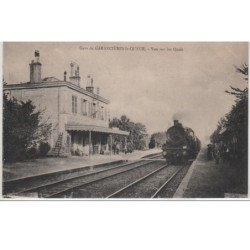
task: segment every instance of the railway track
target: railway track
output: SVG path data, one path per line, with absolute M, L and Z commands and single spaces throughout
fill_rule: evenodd
M 180 184 L 182 180 L 185 176 L 190 166 L 191 165 L 185 165 L 176 170 L 176 172 L 174 172 L 171 177 L 167 179 L 162 185 L 154 194 L 151 198 L 172 198 Z
M 128 192 L 129 189 L 133 188 L 140 183 L 141 183 L 147 179 L 155 175 L 156 174 L 158 174 L 161 170 L 165 169 L 170 165 L 166 164 L 162 166 L 161 166 L 155 170 L 154 170 L 138 179 L 126 186 L 120 189 L 106 197 L 107 198 L 113 198 L 117 197 L 119 198 L 123 197 L 120 195 Z M 130 194 L 134 196 L 136 194 L 132 192 L 131 191 L 131 190 L 130 190 Z M 127 194 L 125 196 L 126 199 Z
M 49 195 L 46 195 L 45 198 L 64 198 L 68 197 L 73 198 L 102 198 L 106 197 L 105 192 L 110 192 L 108 186 L 110 185 L 114 188 L 117 181 L 121 178 L 125 180 L 124 176 L 132 175 L 135 179 L 142 172 L 149 171 L 154 168 L 163 163 L 157 162 L 153 161 L 142 162 L 138 163 L 138 162 L 127 165 L 120 170 L 115 169 L 108 172 L 103 173 L 94 176 L 92 175 L 89 179 L 83 178 L 74 181 L 75 185 L 72 185 L 67 182 L 63 188 L 57 187 L 58 192 L 52 192 L 54 193 L 49 192 Z
M 84 172 L 84 170 L 82 175 L 81 171 L 72 175 L 67 175 L 63 177 L 53 179 L 48 182 L 36 185 L 28 185 L 28 187 L 22 188 L 19 191 L 10 193 L 13 196 L 26 196 L 30 193 L 37 193 L 38 197 L 49 198 L 55 197 L 69 191 L 74 189 L 83 185 L 87 185 L 94 182 L 107 178 L 110 176 L 114 176 L 120 173 L 126 172 L 135 168 L 144 166 L 151 163 L 155 159 L 159 157 L 159 155 L 155 155 L 150 157 L 146 163 L 145 160 L 141 159 L 137 161 L 120 165 L 89 173 Z
M 68 179 L 66 178 L 76 177 L 80 175 L 97 171 L 113 166 L 115 163 L 115 166 L 123 165 L 124 161 L 121 160 L 120 162 L 114 162 L 102 164 L 95 166 L 81 167 L 73 169 L 65 170 L 49 173 L 42 174 L 34 176 L 30 176 L 22 178 L 12 180 L 8 180 L 3 182 L 3 191 L 4 195 L 11 193 L 20 193 L 30 189 L 55 182 L 56 180 L 58 181 Z
M 76 176 L 68 176 L 63 179 L 56 179 L 52 181 L 24 189 L 18 192 L 12 194 L 12 195 L 22 197 L 29 196 L 30 193 L 35 193 L 42 198 L 106 198 L 110 199 L 121 198 L 171 198 L 178 187 L 182 179 L 190 166 L 180 166 L 168 165 L 158 154 L 153 156 L 136 161 L 107 168 L 88 173 L 79 174 Z
M 182 166 L 175 166 L 166 164 L 156 170 L 151 172 L 148 174 L 124 187 L 109 195 L 107 198 L 159 198 L 161 193 L 165 189 L 184 167 Z
M 90 185 L 80 187 L 70 193 L 66 194 L 66 197 L 77 198 L 145 198 L 171 198 L 178 187 L 184 175 L 180 177 L 180 173 L 184 173 L 183 170 L 187 170 L 190 166 L 178 166 L 163 164 L 159 162 L 157 163 L 159 164 L 151 163 L 155 165 L 152 165 L 147 168 L 142 168 L 140 172 L 136 171 L 133 172 L 131 171 L 120 174 L 114 177 L 107 178 L 102 180 L 90 183 Z
M 139 169 L 132 171 L 122 173 L 114 177 L 106 178 L 106 179 L 94 182 L 89 185 L 80 187 L 72 192 L 67 194 L 66 197 L 77 198 L 113 198 L 111 199 L 120 198 L 171 198 L 178 187 L 184 175 L 180 177 L 180 173 L 183 173 L 183 170 L 187 170 L 190 166 L 178 166 L 163 164 L 159 160 L 157 164 L 152 162 L 151 165 L 146 168 L 145 167 L 138 171 Z

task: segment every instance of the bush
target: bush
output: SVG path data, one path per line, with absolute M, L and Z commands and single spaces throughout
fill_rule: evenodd
M 45 157 L 47 155 L 51 148 L 49 144 L 50 143 L 45 142 L 41 142 L 39 146 L 39 152 L 40 156 Z
M 52 124 L 47 122 L 42 122 L 43 112 L 37 110 L 35 105 L 29 100 L 26 102 L 18 101 L 14 98 L 10 99 L 4 93 L 3 98 L 3 158 L 4 162 L 12 161 L 24 160 L 26 156 L 29 158 L 33 158 L 36 153 L 39 155 L 37 148 L 35 150 L 33 146 L 41 141 L 46 141 L 49 137 L 51 133 Z
M 29 148 L 26 152 L 26 158 L 31 159 L 33 159 L 37 157 L 38 155 L 38 149 L 36 147 L 33 147 Z
M 155 148 L 156 145 L 155 140 L 152 136 L 151 139 L 149 143 L 149 149 L 151 149 Z

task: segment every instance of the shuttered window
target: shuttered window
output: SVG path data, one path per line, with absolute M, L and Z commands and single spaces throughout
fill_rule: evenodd
M 76 114 L 77 112 L 77 97 L 74 95 L 72 95 L 72 113 Z
M 83 99 L 81 99 L 81 115 L 82 115 L 86 116 L 87 114 L 87 100 Z

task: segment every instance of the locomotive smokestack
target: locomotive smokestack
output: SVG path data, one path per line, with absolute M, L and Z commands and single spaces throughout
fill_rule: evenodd
M 174 126 L 178 126 L 179 122 L 178 120 L 174 120 Z

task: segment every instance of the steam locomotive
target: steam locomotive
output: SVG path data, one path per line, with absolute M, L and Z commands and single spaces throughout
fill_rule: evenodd
M 168 163 L 175 164 L 187 163 L 190 159 L 195 159 L 197 155 L 200 150 L 201 145 L 200 140 L 196 137 L 194 132 L 191 128 L 183 127 L 181 123 L 180 124 L 178 120 L 174 120 L 174 126 L 170 127 L 167 131 L 166 134 L 166 142 L 162 147 L 163 153 L 162 151 L 163 156 L 166 160 Z

